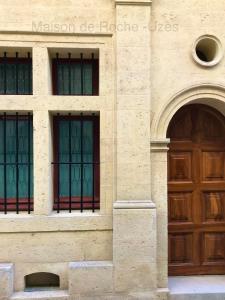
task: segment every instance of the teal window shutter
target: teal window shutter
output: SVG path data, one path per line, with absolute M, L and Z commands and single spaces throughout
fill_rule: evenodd
M 53 162 L 54 168 L 54 208 L 58 213 L 62 210 L 80 210 L 81 212 L 85 209 L 90 209 L 94 212 L 100 205 L 99 192 L 100 194 L 99 179 L 100 172 L 99 167 L 99 118 L 96 116 L 72 116 L 69 113 L 69 116 L 59 116 L 54 117 L 54 139 L 55 143 L 54 154 L 55 161 Z
M 78 59 L 74 59 L 70 58 L 70 54 L 68 59 L 64 58 L 59 58 L 57 53 L 57 58 L 53 59 L 52 64 L 53 86 L 53 94 L 56 95 L 98 95 L 99 85 L 99 60 L 94 58 L 94 56 L 90 59 L 84 59 L 82 58 Z
M 11 58 L 7 59 L 4 58 L 4 59 L 0 61 L 0 94 L 21 94 L 19 95 L 28 94 L 32 94 L 32 63 L 30 59 L 21 59 L 17 58 L 16 60 Z
M 18 122 L 18 132 L 16 126 L 16 121 L 14 116 L 8 116 L 6 120 L 5 126 L 5 130 L 6 136 L 4 134 L 4 121 L 1 117 L 0 122 L 0 141 L 1 139 L 0 148 L 0 194 L 1 204 L 6 200 L 7 202 L 8 210 L 15 210 L 15 204 L 17 196 L 17 179 L 18 181 L 18 193 L 19 207 L 27 207 L 28 196 L 31 200 L 33 197 L 33 129 L 32 122 L 29 122 L 27 118 L 19 117 Z M 18 179 L 16 173 L 17 163 L 17 150 L 18 152 Z M 4 178 L 6 178 L 6 192 L 5 189 L 5 185 Z M 15 147 L 17 146 L 16 139 L 18 142 L 18 148 Z M 4 148 L 4 138 L 6 144 Z M 5 159 L 6 157 L 6 164 L 4 167 Z M 5 191 L 7 196 L 4 200 L 5 195 Z M 28 133 L 30 133 L 30 137 L 28 137 Z M 7 150 L 5 155 L 4 150 Z M 28 184 L 31 186 L 28 189 Z
M 92 95 L 93 93 L 93 79 L 92 77 L 93 71 L 92 69 L 93 67 L 91 63 L 84 63 L 83 66 L 83 92 L 82 89 L 82 81 L 81 64 L 79 63 L 70 63 L 72 64 L 64 63 L 59 63 L 57 69 L 57 86 L 58 94 L 61 95 Z
M 79 200 L 81 193 L 81 183 L 83 186 L 83 197 L 92 197 L 93 185 L 93 165 L 87 163 L 93 163 L 93 121 L 83 121 L 83 146 L 81 147 L 81 123 L 82 122 L 73 120 L 71 123 L 71 148 L 72 162 L 76 164 L 71 164 L 71 178 L 72 198 Z M 64 120 L 65 121 L 60 121 L 59 132 L 59 158 L 61 163 L 63 163 L 60 167 L 60 177 L 59 181 L 60 187 L 60 197 L 68 199 L 69 195 L 69 164 L 64 164 L 69 162 L 69 122 Z M 81 168 L 83 168 L 83 178 L 81 178 Z M 81 156 L 83 157 L 83 166 L 81 160 Z M 81 153 L 81 148 L 83 151 L 83 155 Z

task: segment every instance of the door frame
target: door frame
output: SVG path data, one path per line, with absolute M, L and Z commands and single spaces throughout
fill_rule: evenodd
M 152 201 L 156 204 L 157 210 L 157 284 L 158 288 L 168 288 L 168 227 L 167 229 L 168 221 L 168 207 L 167 184 L 167 153 L 170 140 L 166 138 L 167 129 L 172 118 L 181 107 L 188 104 L 204 104 L 212 107 L 221 112 L 225 117 L 225 86 L 209 84 L 204 84 L 192 86 L 174 95 L 169 100 L 166 104 L 157 105 L 158 109 L 155 113 L 151 125 L 151 181 Z

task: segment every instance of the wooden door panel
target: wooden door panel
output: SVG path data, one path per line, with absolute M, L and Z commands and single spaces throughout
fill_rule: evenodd
M 171 140 L 169 145 L 168 160 L 168 202 L 169 260 L 169 275 L 225 274 L 225 118 L 218 112 L 204 105 L 190 105 L 183 108 L 176 114 L 172 120 L 168 130 L 168 136 Z
M 202 194 L 202 207 L 203 217 L 202 221 L 205 222 L 224 222 L 225 220 L 225 192 L 223 191 L 220 192 L 216 191 L 204 191 Z
M 202 154 L 202 180 L 205 181 L 224 181 L 225 179 L 225 163 L 224 165 L 225 159 L 225 152 L 221 151 L 203 151 Z
M 217 264 L 221 265 L 225 265 L 225 236 L 224 232 L 205 232 L 207 233 L 202 233 L 202 259 L 203 265 L 213 265 Z
M 168 194 L 169 208 L 169 223 L 186 222 L 191 223 L 193 222 L 192 211 L 192 192 L 188 192 L 176 193 L 173 192 Z
M 192 252 L 193 246 L 193 234 L 191 233 L 177 233 L 173 234 L 169 234 L 169 263 L 172 265 L 176 265 L 193 264 L 193 250 Z
M 192 153 L 191 151 L 187 152 L 181 152 L 175 151 L 177 152 L 170 152 L 169 155 L 169 182 L 193 182 L 192 162 Z

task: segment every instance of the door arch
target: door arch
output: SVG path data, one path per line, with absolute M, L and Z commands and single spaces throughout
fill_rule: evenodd
M 211 274 L 225 274 L 225 117 L 214 109 L 208 106 L 200 104 L 191 104 L 183 107 L 174 115 L 168 127 L 167 136 L 170 140 L 168 155 L 168 227 L 169 235 L 168 239 L 169 257 L 169 275 L 188 275 Z

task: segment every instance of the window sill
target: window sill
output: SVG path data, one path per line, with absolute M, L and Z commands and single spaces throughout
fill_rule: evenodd
M 6 215 L 0 215 L 0 233 L 28 232 L 43 232 L 76 231 L 85 231 L 108 230 L 112 230 L 112 215 L 104 215 L 97 211 L 93 214 L 91 211 L 79 212 L 74 212 L 70 213 L 66 211 L 65 212 L 58 214 L 55 212 L 48 216 L 44 216 L 31 214 L 32 215 L 24 214 L 22 213 L 18 215 L 14 213 L 10 213 Z

